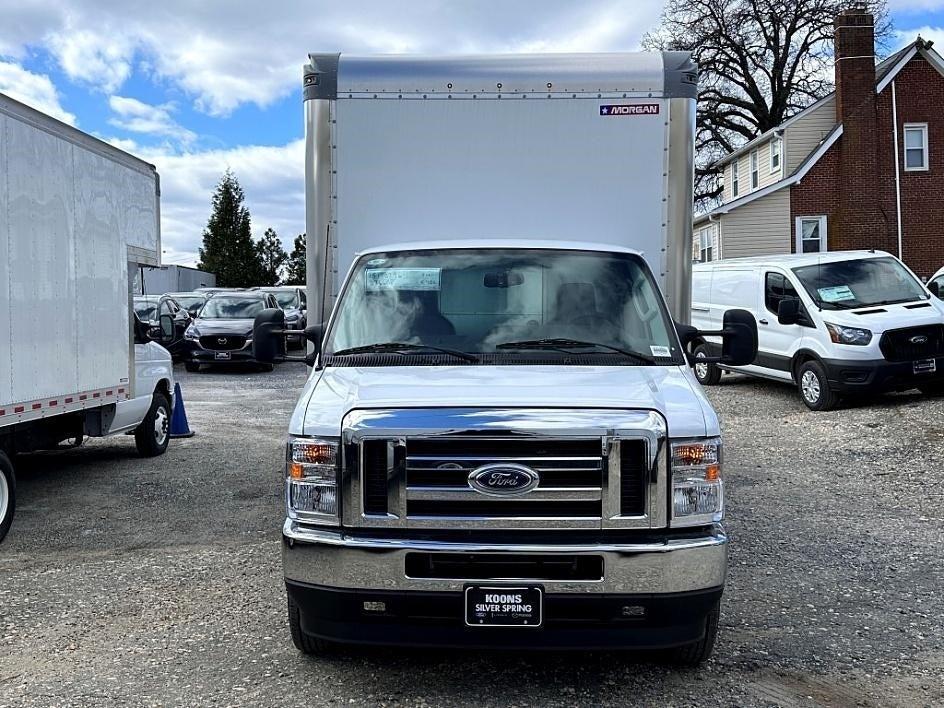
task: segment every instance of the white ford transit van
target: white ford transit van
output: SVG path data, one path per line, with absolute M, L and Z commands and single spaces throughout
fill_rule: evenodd
M 897 259 L 884 252 L 870 251 L 754 257 L 701 264 L 694 266 L 692 324 L 702 330 L 718 329 L 728 308 L 748 309 L 758 321 L 758 354 L 752 366 L 726 367 L 711 363 L 696 364 L 696 376 L 703 385 L 717 384 L 724 369 L 796 384 L 802 401 L 812 410 L 829 410 L 843 397 L 879 391 L 918 389 L 929 394 L 944 389 L 944 303 L 931 295 L 914 274 Z M 720 343 L 708 336 L 694 350 L 696 358 L 709 358 L 718 352 Z

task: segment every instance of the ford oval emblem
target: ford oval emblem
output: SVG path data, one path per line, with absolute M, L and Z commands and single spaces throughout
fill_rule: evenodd
M 928 337 L 924 335 L 917 335 L 913 336 L 909 339 L 910 343 L 917 345 L 922 345 L 928 343 Z
M 468 481 L 470 487 L 480 493 L 493 496 L 507 496 L 523 494 L 532 490 L 540 483 L 540 477 L 536 471 L 523 465 L 508 463 L 497 463 L 482 466 L 477 468 L 470 473 Z

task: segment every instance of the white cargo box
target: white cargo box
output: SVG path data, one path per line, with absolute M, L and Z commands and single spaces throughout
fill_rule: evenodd
M 386 244 L 424 240 L 536 239 L 602 243 L 634 248 L 646 256 L 679 320 L 687 322 L 690 280 L 694 110 L 697 73 L 687 53 L 622 53 L 585 55 L 517 55 L 474 57 L 431 57 L 312 55 L 305 72 L 310 309 L 324 301 L 324 318 L 343 276 L 357 251 Z
M 0 353 L 0 425 L 123 398 L 130 394 L 131 335 L 129 275 L 141 264 L 160 264 L 159 183 L 154 166 L 0 94 Z

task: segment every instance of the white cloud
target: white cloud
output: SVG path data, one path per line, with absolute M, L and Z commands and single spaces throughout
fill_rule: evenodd
M 52 116 L 64 122 L 75 125 L 76 119 L 75 115 L 67 111 L 62 107 L 58 92 L 48 76 L 31 72 L 25 69 L 16 63 L 0 61 L 0 92 L 35 109 Z
M 31 44 L 48 48 L 70 78 L 90 83 L 108 93 L 115 93 L 137 66 L 184 90 L 202 111 L 224 116 L 244 102 L 264 106 L 299 89 L 301 68 L 309 51 L 446 53 L 488 51 L 605 51 L 636 48 L 643 33 L 656 22 L 662 0 L 537 0 L 510 2 L 504 0 L 393 2 L 386 0 L 287 0 L 283 2 L 203 3 L 186 0 L 166 0 L 158 5 L 148 0 L 72 0 L 66 13 L 51 0 L 37 0 L 5 7 L 0 32 L 0 51 L 19 52 Z
M 69 78 L 86 82 L 107 93 L 117 90 L 131 74 L 134 51 L 134 43 L 121 33 L 100 25 L 82 29 L 67 27 L 62 31 L 50 33 L 45 39 L 45 43 L 56 56 L 60 65 Z
M 896 49 L 899 49 L 911 43 L 919 36 L 926 40 L 930 40 L 934 42 L 936 50 L 940 51 L 944 46 L 944 27 L 938 27 L 924 26 L 921 27 L 895 31 L 895 39 Z
M 178 124 L 171 115 L 174 109 L 174 104 L 152 105 L 133 98 L 112 95 L 109 99 L 109 106 L 116 115 L 107 121 L 114 126 L 132 132 L 170 138 L 185 145 L 191 144 L 197 137 L 195 133 Z
M 156 165 L 161 179 L 162 244 L 165 261 L 190 265 L 196 262 L 203 231 L 211 212 L 211 195 L 226 168 L 232 169 L 244 191 L 247 205 L 252 216 L 253 236 L 258 239 L 268 226 L 275 229 L 290 250 L 294 236 L 304 231 L 304 140 L 295 140 L 283 146 L 247 146 L 225 150 L 212 150 L 177 154 L 159 149 L 138 148 L 132 143 L 111 139 L 112 144 Z

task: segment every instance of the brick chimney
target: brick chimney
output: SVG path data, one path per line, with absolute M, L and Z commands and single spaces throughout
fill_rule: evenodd
M 843 133 L 839 142 L 839 185 L 840 193 L 838 221 L 829 228 L 828 243 L 830 250 L 854 248 L 889 249 L 889 236 L 886 219 L 879 207 L 879 197 L 876 152 L 877 146 L 876 83 L 873 15 L 862 8 L 844 10 L 835 19 L 835 55 L 836 119 L 843 124 Z

